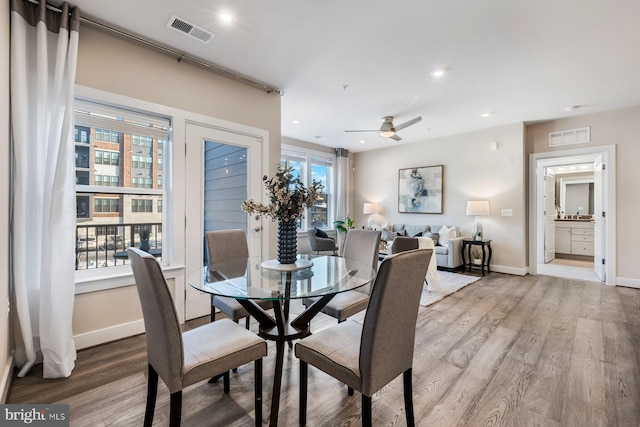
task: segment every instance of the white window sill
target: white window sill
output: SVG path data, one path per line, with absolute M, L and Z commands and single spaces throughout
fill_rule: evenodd
M 119 266 L 88 270 L 76 271 L 75 278 L 75 295 L 117 288 L 127 286 L 132 286 L 135 284 L 132 271 L 130 265 Z M 183 273 L 185 265 L 163 265 L 162 268 L 166 278 L 173 278 Z

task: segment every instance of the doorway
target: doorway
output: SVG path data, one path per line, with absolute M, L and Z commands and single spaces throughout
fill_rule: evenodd
M 262 256 L 263 247 L 262 218 L 258 216 L 249 216 L 239 208 L 248 197 L 262 202 L 262 184 L 263 168 L 261 138 L 194 123 L 186 123 L 186 164 L 191 166 L 186 172 L 187 176 L 185 229 L 187 242 L 186 249 L 186 272 L 193 272 L 204 266 L 206 256 L 204 232 L 212 230 L 241 229 L 246 233 L 250 256 Z M 210 296 L 187 286 L 185 293 L 185 320 L 210 314 Z
M 529 257 L 530 273 L 547 275 L 615 284 L 615 145 L 580 149 L 530 154 L 530 240 Z

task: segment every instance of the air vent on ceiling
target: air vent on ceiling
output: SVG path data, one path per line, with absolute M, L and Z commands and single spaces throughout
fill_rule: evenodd
M 578 144 L 590 142 L 590 127 L 584 127 L 586 128 L 581 128 L 563 131 L 553 132 L 549 133 L 549 143 L 550 147 Z
M 198 40 L 204 43 L 208 43 L 212 40 L 215 35 L 215 33 L 198 26 L 190 22 L 175 15 L 173 15 L 166 26 L 170 28 L 180 32 Z

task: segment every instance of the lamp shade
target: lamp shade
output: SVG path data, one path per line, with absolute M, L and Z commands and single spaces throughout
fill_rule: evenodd
M 376 214 L 380 211 L 379 210 L 378 204 L 374 203 L 364 203 L 363 214 L 367 215 Z
M 490 209 L 488 201 L 467 201 L 466 210 L 466 215 L 475 216 L 485 216 L 490 215 Z

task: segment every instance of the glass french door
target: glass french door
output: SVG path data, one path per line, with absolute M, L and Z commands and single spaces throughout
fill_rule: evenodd
M 186 270 L 188 275 L 202 266 L 206 260 L 204 232 L 210 230 L 243 229 L 247 236 L 250 256 L 262 256 L 263 218 L 247 214 L 240 209 L 241 203 L 248 198 L 262 201 L 262 145 L 260 140 L 254 137 L 210 127 L 200 124 L 188 123 L 186 129 L 186 139 L 187 149 L 186 156 L 187 174 L 185 230 L 186 234 Z M 197 291 L 187 284 L 185 292 L 185 319 L 190 319 L 210 314 L 210 296 Z

